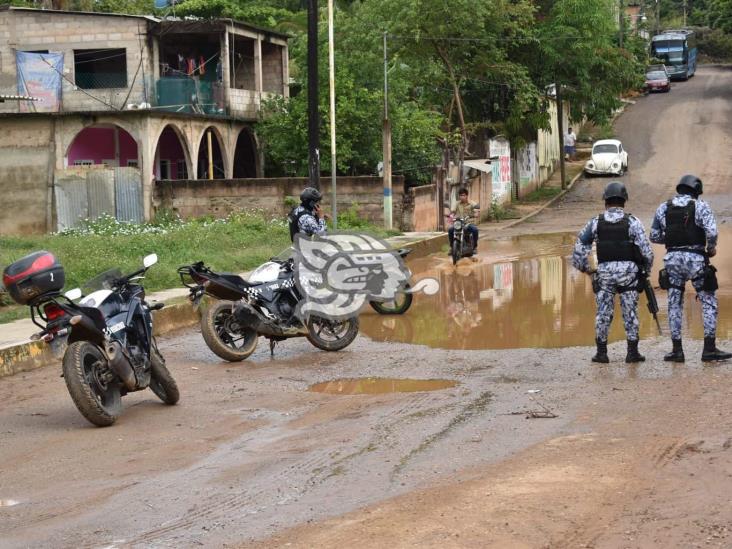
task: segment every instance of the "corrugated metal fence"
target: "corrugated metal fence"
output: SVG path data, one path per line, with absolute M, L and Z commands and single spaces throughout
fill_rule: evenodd
M 120 221 L 133 222 L 142 222 L 144 218 L 141 174 L 138 168 L 125 167 L 121 168 L 77 168 L 56 170 L 54 184 L 57 220 L 57 231 L 78 226 L 86 219 L 93 219 L 105 214 L 113 216 Z

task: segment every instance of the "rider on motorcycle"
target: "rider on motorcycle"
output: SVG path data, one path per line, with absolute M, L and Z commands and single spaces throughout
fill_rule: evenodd
M 288 216 L 288 220 L 290 231 L 290 235 L 292 242 L 297 233 L 302 233 L 307 236 L 320 235 L 324 235 L 327 230 L 327 226 L 326 222 L 330 216 L 322 211 L 320 204 L 323 195 L 316 189 L 312 187 L 306 187 L 302 192 L 300 196 L 300 205 L 294 208 Z
M 469 217 L 470 223 L 464 228 L 472 237 L 474 245 L 473 254 L 477 253 L 478 238 L 479 232 L 477 227 L 473 222 L 477 220 L 480 213 L 479 204 L 468 200 L 469 194 L 467 188 L 459 188 L 458 194 L 459 200 L 451 211 L 452 220 L 464 217 Z M 448 230 L 448 235 L 451 250 L 454 237 L 454 228 L 452 225 Z

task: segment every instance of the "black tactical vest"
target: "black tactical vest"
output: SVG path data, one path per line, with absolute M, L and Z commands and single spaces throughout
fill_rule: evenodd
M 703 228 L 698 226 L 695 220 L 696 204 L 696 200 L 690 200 L 686 206 L 675 206 L 670 199 L 667 204 L 667 209 L 665 218 L 666 224 L 665 243 L 667 250 L 681 249 L 691 246 L 706 246 L 706 234 Z
M 597 230 L 597 251 L 598 263 L 603 263 L 613 261 L 623 261 L 640 262 L 640 253 L 636 245 L 632 242 L 629 231 L 630 227 L 629 217 L 626 213 L 620 221 L 613 223 L 606 221 L 603 214 L 598 217 Z

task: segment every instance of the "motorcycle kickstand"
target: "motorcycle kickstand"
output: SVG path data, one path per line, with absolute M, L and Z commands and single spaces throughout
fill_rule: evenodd
M 274 356 L 274 351 L 276 346 L 278 342 L 274 339 L 270 338 L 269 343 L 270 351 L 270 355 L 272 359 Z

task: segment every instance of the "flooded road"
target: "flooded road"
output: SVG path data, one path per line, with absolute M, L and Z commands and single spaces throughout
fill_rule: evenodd
M 455 267 L 448 256 L 434 256 L 409 263 L 415 278 L 434 277 L 440 282 L 440 291 L 434 296 L 417 294 L 410 310 L 403 316 L 364 315 L 361 320 L 361 330 L 374 340 L 412 343 L 447 349 L 491 349 L 572 347 L 593 344 L 595 304 L 590 278 L 572 267 L 571 256 L 576 235 L 572 233 L 554 233 L 481 241 L 481 254 L 472 261 L 464 259 Z M 732 246 L 720 245 L 718 255 L 711 261 L 718 269 L 720 311 L 718 337 L 723 340 L 732 336 Z M 686 337 L 703 338 L 701 307 L 689 282 L 687 286 L 684 322 Z M 647 308 L 646 298 L 642 294 L 639 305 L 642 339 L 658 336 L 658 330 Z M 610 342 L 625 339 L 618 299 L 616 299 L 616 313 L 610 335 Z M 659 317 L 664 333 L 668 334 L 666 292 L 655 288 L 660 310 Z M 664 253 L 663 247 L 653 246 L 656 258 L 651 281 L 656 287 Z M 719 242 L 732 243 L 732 229 L 722 225 Z
M 313 392 L 340 395 L 374 395 L 394 393 L 406 393 L 436 391 L 455 387 L 458 382 L 447 380 L 430 380 L 387 378 L 364 378 L 360 379 L 342 379 L 316 384 L 310 387 L 309 391 Z

